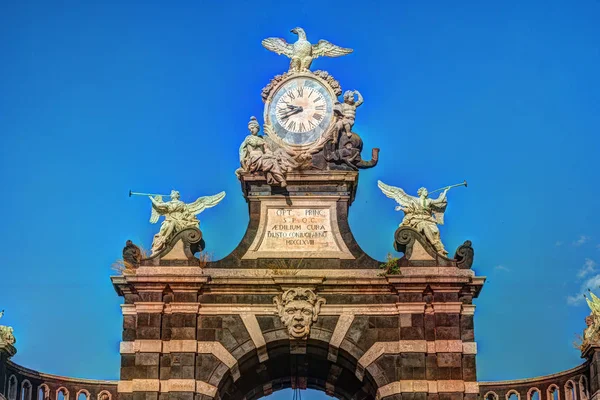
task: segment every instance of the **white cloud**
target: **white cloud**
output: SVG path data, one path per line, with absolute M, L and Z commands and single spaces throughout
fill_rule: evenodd
M 567 303 L 570 305 L 575 306 L 580 304 L 585 300 L 583 295 L 587 293 L 589 289 L 593 291 L 597 292 L 600 287 L 600 274 L 596 274 L 588 277 L 582 284 L 578 293 L 572 296 L 567 296 Z M 594 260 L 587 258 L 583 266 L 577 275 L 580 279 L 593 272 L 596 271 L 596 264 Z
M 580 270 L 578 271 L 577 276 L 580 279 L 596 271 L 596 267 L 597 265 L 595 261 L 589 258 L 586 258 L 584 264 Z
M 568 296 L 567 299 L 567 304 L 572 306 L 576 306 L 580 304 L 584 299 L 583 295 L 579 295 L 577 296 Z
M 499 265 L 493 268 L 497 271 L 511 272 L 510 271 L 512 270 L 510 269 L 509 268 L 502 265 Z
M 573 243 L 574 246 L 580 246 L 586 243 L 590 240 L 590 236 L 580 235 L 580 237 L 575 241 Z

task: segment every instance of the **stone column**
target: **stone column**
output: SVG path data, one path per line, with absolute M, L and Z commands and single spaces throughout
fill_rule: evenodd
M 462 361 L 463 377 L 465 388 L 465 400 L 477 400 L 479 393 L 479 385 L 477 384 L 476 363 L 477 345 L 474 336 L 474 318 L 475 306 L 471 304 L 473 298 L 469 298 L 462 306 L 460 318 L 460 326 L 463 351 Z
M 160 377 L 162 386 L 168 386 L 168 400 L 193 400 L 196 392 L 197 336 L 197 317 L 199 306 L 197 302 L 198 294 L 198 288 L 193 286 L 186 289 L 182 288 L 172 287 L 173 293 L 165 297 L 165 301 L 170 300 L 165 305 L 165 313 L 163 317 L 162 341 L 163 345 L 161 360 L 161 370 Z
M 161 335 L 161 328 L 164 305 L 162 301 L 162 292 L 166 285 L 146 285 L 124 293 L 126 302 L 122 307 L 124 316 L 123 329 L 123 341 L 121 345 L 121 377 L 118 388 L 120 400 L 158 400 L 160 392 L 160 355 L 162 350 Z
M 589 383 L 590 397 L 593 400 L 598 400 L 600 397 L 600 346 L 592 346 L 585 350 L 583 356 L 588 358 L 590 361 L 590 379 Z
M 7 390 L 8 378 L 6 375 L 6 364 L 9 359 L 16 354 L 17 350 L 14 346 L 4 342 L 0 342 L 0 393 L 7 394 Z

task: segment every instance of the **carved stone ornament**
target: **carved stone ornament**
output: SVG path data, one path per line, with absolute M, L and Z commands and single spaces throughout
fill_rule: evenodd
M 309 71 L 313 60 L 321 56 L 334 57 L 339 57 L 351 53 L 353 49 L 339 47 L 325 40 L 320 40 L 316 45 L 312 45 L 307 39 L 305 31 L 298 26 L 290 31 L 298 36 L 298 40 L 292 44 L 286 42 L 285 39 L 272 37 L 263 40 L 262 45 L 267 49 L 280 55 L 282 54 L 290 58 L 290 62 L 289 71 Z
M 434 247 L 436 251 L 444 256 L 448 254 L 440 238 L 440 232 L 437 225 L 442 225 L 444 221 L 444 213 L 448 204 L 446 195 L 450 187 L 445 188 L 438 198 L 433 199 L 428 197 L 428 190 L 423 187 L 418 190 L 418 197 L 408 195 L 404 190 L 398 187 L 387 185 L 378 180 L 378 186 L 386 196 L 395 200 L 400 205 L 395 208 L 396 211 L 403 211 L 405 214 L 400 226 L 407 226 L 413 228 L 425 236 L 428 242 Z
M 304 288 L 295 288 L 287 290 L 273 299 L 274 303 L 277 308 L 277 313 L 281 319 L 282 323 L 287 327 L 289 333 L 290 339 L 307 339 L 313 322 L 316 322 L 322 305 L 326 303 L 325 299 L 316 295 L 312 290 Z
M 396 251 L 404 253 L 404 257 L 401 259 L 401 263 L 405 265 L 415 262 L 423 266 L 429 265 L 427 263 L 423 264 L 423 262 L 431 261 L 431 266 L 454 266 L 461 269 L 471 269 L 474 259 L 474 250 L 470 241 L 468 240 L 458 247 L 455 253 L 454 259 L 450 259 L 438 253 L 431 243 L 427 239 L 424 235 L 414 228 L 407 226 L 400 226 L 396 231 L 394 235 L 394 247 Z
M 205 247 L 205 243 L 202 237 L 202 232 L 196 227 L 184 229 L 171 238 L 159 252 L 141 260 L 141 265 L 158 265 L 169 264 L 169 260 L 174 265 L 179 265 L 179 262 L 190 261 L 195 264 L 199 261 L 195 256 L 196 253 L 203 251 Z
M 264 137 L 259 135 L 260 125 L 254 116 L 248 124 L 250 133 L 241 144 L 239 154 L 241 167 L 235 172 L 239 179 L 244 174 L 264 174 L 268 184 L 287 187 L 287 174 L 292 171 L 321 170 L 354 170 L 373 167 L 377 164 L 379 149 L 373 149 L 371 160 L 363 160 L 361 156 L 363 142 L 359 135 L 352 131 L 356 115 L 356 109 L 365 101 L 357 90 L 344 92 L 342 102 L 337 98 L 343 93 L 340 83 L 326 71 L 318 70 L 311 73 L 310 68 L 313 59 L 320 56 L 336 57 L 347 54 L 353 50 L 339 47 L 322 40 L 316 45 L 310 45 L 301 27 L 291 31 L 299 35 L 299 40 L 292 45 L 279 38 L 270 38 L 263 40 L 263 46 L 270 50 L 287 56 L 291 59 L 289 71 L 276 76 L 262 89 L 261 96 L 264 103 L 263 124 Z
M 155 235 L 152 245 L 152 256 L 162 252 L 174 236 L 186 229 L 191 228 L 198 230 L 199 222 L 196 216 L 207 208 L 213 207 L 219 203 L 225 196 L 225 192 L 221 192 L 215 195 L 200 197 L 192 203 L 187 204 L 181 201 L 179 192 L 173 189 L 170 195 L 171 201 L 162 202 L 162 196 L 158 195 L 154 197 L 149 196 L 152 203 L 152 208 L 150 220 L 151 223 L 157 223 L 161 216 L 166 217 L 161 224 L 160 231 Z
M 472 242 L 470 240 L 466 240 L 462 245 L 458 247 L 455 253 L 454 259 L 457 260 L 457 264 L 458 268 L 465 269 L 469 269 L 472 267 L 474 259 L 474 250 L 472 246 Z
M 394 243 L 394 247 L 396 251 L 404 253 L 404 257 L 409 260 L 413 259 L 413 249 L 415 248 L 415 244 L 418 243 L 420 252 L 425 252 L 428 259 L 435 260 L 438 255 L 433 247 L 419 231 L 411 227 L 405 226 L 400 226 L 396 231 L 394 235 L 395 240 Z M 416 257 L 423 259 L 422 255 Z
M 127 241 L 122 253 L 123 257 L 123 261 L 127 269 L 137 269 L 141 263 L 142 255 L 141 249 L 130 240 Z
M 248 126 L 249 134 L 242 143 L 239 150 L 240 167 L 236 172 L 238 178 L 244 173 L 263 173 L 266 177 L 268 184 L 272 185 L 287 186 L 286 175 L 298 166 L 294 159 L 282 148 L 269 139 L 259 135 L 260 126 L 255 117 L 251 117 Z
M 15 339 L 13 328 L 9 326 L 6 326 L 0 325 L 0 344 L 9 344 L 7 345 L 13 346 L 16 342 L 16 337 Z M 1 319 L 4 314 L 4 310 L 0 312 L 0 317 Z

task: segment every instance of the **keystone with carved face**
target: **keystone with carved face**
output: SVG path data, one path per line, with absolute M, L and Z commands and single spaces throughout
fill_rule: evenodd
M 287 328 L 291 339 L 307 339 L 310 333 L 310 329 L 313 322 L 316 322 L 322 305 L 327 301 L 323 298 L 317 296 L 312 290 L 303 288 L 288 289 L 281 295 L 274 298 L 273 301 L 277 308 L 277 312 L 280 317 L 282 322 Z

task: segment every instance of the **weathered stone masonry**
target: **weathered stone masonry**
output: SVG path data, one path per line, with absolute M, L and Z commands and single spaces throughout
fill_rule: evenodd
M 249 399 L 261 397 L 284 387 L 316 388 L 342 399 L 400 398 L 427 399 L 475 399 L 478 395 L 475 360 L 477 350 L 474 336 L 472 299 L 478 295 L 485 279 L 475 277 L 470 268 L 459 268 L 455 261 L 430 256 L 419 242 L 410 243 L 421 260 L 404 258 L 400 275 L 383 275 L 379 263 L 363 253 L 350 232 L 346 217 L 355 192 L 357 174 L 353 171 L 334 174 L 307 174 L 288 177 L 289 203 L 299 204 L 308 197 L 324 204 L 335 199 L 340 237 L 351 255 L 349 259 L 280 259 L 244 258 L 260 233 L 264 209 L 260 203 L 266 199 L 285 198 L 254 175 L 243 181 L 244 194 L 248 197 L 251 218 L 246 236 L 229 257 L 200 268 L 195 260 L 149 260 L 137 268 L 135 274 L 112 278 L 116 289 L 125 298 L 123 342 L 121 346 L 123 361 L 119 393 L 123 399 Z M 326 300 L 307 340 L 291 340 L 273 305 L 273 297 L 292 287 L 309 288 Z

